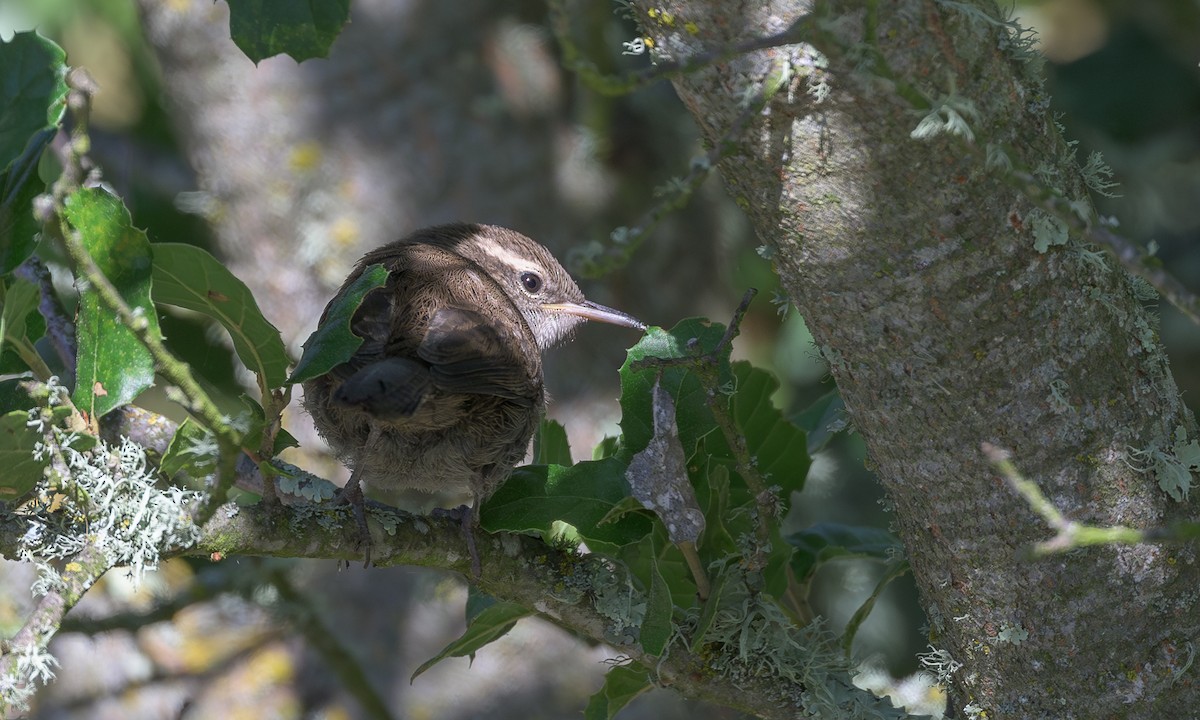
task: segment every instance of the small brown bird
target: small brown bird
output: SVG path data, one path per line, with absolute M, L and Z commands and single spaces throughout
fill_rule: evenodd
M 644 330 L 645 325 L 627 314 L 587 301 L 573 280 L 546 248 L 522 234 L 501 227 L 472 224 L 451 224 L 426 228 L 366 254 L 347 279 L 339 295 L 371 265 L 382 264 L 391 272 L 385 285 L 368 293 L 353 317 L 350 328 L 365 341 L 350 360 L 304 384 L 304 404 L 320 433 L 353 472 L 341 496 L 353 505 L 370 560 L 370 548 L 363 510 L 363 487 L 389 491 L 405 488 L 428 492 L 471 492 L 474 510 L 462 516 L 475 575 L 481 571 L 474 541 L 480 503 L 495 491 L 525 454 L 545 406 L 541 352 L 567 339 L 578 324 L 590 319 Z

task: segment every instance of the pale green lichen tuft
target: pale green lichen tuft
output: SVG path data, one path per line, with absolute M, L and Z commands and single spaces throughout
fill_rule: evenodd
M 1034 235 L 1034 248 L 1040 253 L 1046 253 L 1051 246 L 1065 245 L 1068 240 L 1068 229 L 1064 221 L 1039 208 L 1031 212 L 1028 219 Z
M 1186 428 L 1178 425 L 1174 430 L 1172 444 L 1167 448 L 1161 447 L 1158 440 L 1153 441 L 1144 449 L 1130 449 L 1129 454 L 1133 461 L 1127 464 L 1133 469 L 1140 472 L 1152 471 L 1157 479 L 1160 488 L 1178 502 L 1186 500 L 1190 491 L 1193 472 L 1200 471 L 1200 443 L 1195 440 L 1188 440 Z

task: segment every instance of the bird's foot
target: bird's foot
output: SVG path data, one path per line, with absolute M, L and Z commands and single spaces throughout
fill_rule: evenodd
M 450 509 L 434 509 L 431 514 L 435 517 L 443 517 L 458 521 L 462 528 L 465 538 L 471 562 L 471 571 L 473 579 L 480 579 L 482 570 L 476 542 L 475 532 L 478 527 L 478 520 L 474 509 L 465 505 Z
M 350 504 L 359 531 L 358 547 L 364 551 L 364 568 L 369 568 L 371 564 L 372 542 L 365 515 L 365 498 L 358 482 L 351 482 L 339 491 L 336 501 L 339 504 Z

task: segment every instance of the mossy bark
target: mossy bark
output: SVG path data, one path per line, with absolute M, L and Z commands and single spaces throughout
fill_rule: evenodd
M 1022 169 L 1089 212 L 1082 175 L 1048 110 L 1037 67 L 992 2 L 810 3 L 782 0 L 759 4 L 690 0 L 638 5 L 640 21 L 661 61 L 780 31 L 810 12 L 807 42 L 752 54 L 673 82 L 710 143 L 731 143 L 732 153 L 719 167 L 728 190 L 746 211 L 829 365 L 893 506 L 930 621 L 932 643 L 965 665 L 952 678 L 951 714 L 994 717 L 1158 718 L 1163 708 L 1195 706 L 1195 686 L 1186 665 L 1200 595 L 1195 548 L 1148 545 L 1091 549 L 1033 562 L 1019 560 L 1019 548 L 1050 533 L 989 465 L 979 449 L 985 441 L 1010 450 L 1016 465 L 1074 521 L 1154 527 L 1188 516 L 1192 510 L 1160 489 L 1153 467 L 1139 466 L 1130 450 L 1170 450 L 1177 427 L 1195 439 L 1196 423 L 1180 401 L 1151 316 L 1139 301 L 1126 274 L 1077 238 L 1046 231 L 1060 227 L 1008 180 L 1007 167 Z M 740 134 L 724 136 L 742 111 L 738 102 L 782 74 L 786 81 Z M 912 133 L 927 116 L 941 131 L 919 140 Z M 1038 251 L 1034 243 L 1049 236 L 1067 242 Z

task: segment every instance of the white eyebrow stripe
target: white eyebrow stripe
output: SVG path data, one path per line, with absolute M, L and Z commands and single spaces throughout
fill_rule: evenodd
M 483 245 L 482 248 L 487 255 L 511 267 L 521 269 L 536 269 L 536 264 L 531 263 L 529 259 L 517 254 L 511 252 L 499 244 L 493 241 Z

